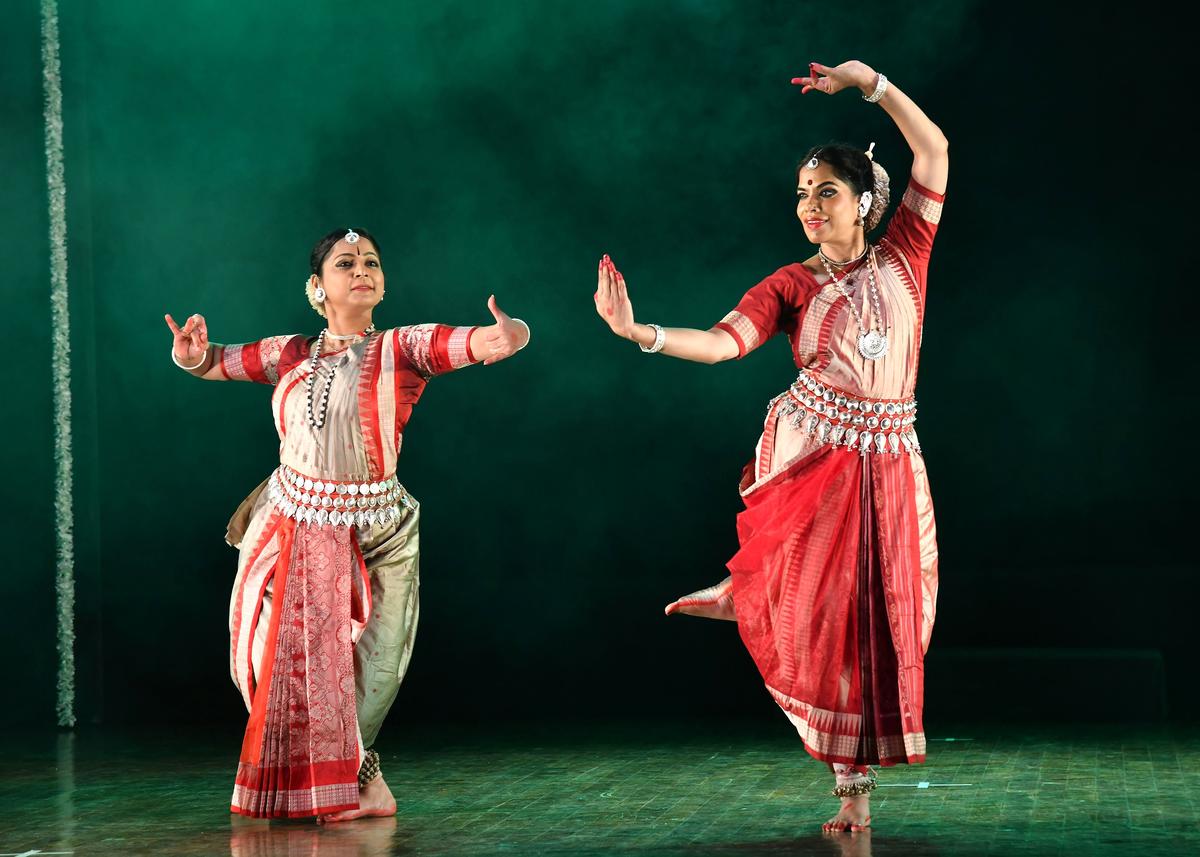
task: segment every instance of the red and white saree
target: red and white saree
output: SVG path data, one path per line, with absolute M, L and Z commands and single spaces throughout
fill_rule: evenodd
M 405 425 L 429 378 L 475 362 L 468 348 L 472 328 L 428 324 L 386 330 L 319 358 L 328 368 L 336 366 L 323 428 L 314 430 L 306 419 L 306 385 L 314 339 L 286 335 L 223 348 L 220 367 L 227 378 L 275 385 L 272 405 L 280 442 L 280 467 L 249 496 L 230 523 L 229 542 L 241 550 L 229 613 L 231 674 L 250 712 L 230 809 L 244 815 L 272 818 L 313 816 L 358 807 L 357 777 L 364 750 L 372 744 L 396 695 L 411 654 L 418 616 L 418 505 L 394 478 Z
M 770 405 L 754 461 L 746 469 L 740 488 L 746 507 L 737 519 L 740 549 L 728 563 L 731 580 L 678 601 L 670 610 L 733 619 L 771 694 L 795 726 L 810 754 L 824 761 L 858 765 L 924 761 L 923 658 L 933 626 L 937 588 L 937 554 L 935 524 L 925 467 L 912 425 L 929 256 L 944 198 L 912 181 L 873 254 L 883 319 L 876 318 L 864 275 L 850 295 L 867 325 L 888 327 L 889 351 L 881 360 L 867 360 L 856 350 L 859 326 L 842 293 L 798 263 L 785 266 L 751 289 L 719 326 L 736 339 L 741 357 L 780 331 L 788 335 L 801 378 Z

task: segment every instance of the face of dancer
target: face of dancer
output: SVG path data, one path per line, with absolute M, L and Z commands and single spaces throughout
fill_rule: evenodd
M 325 288 L 327 309 L 331 305 L 334 310 L 346 313 L 359 313 L 373 309 L 384 298 L 385 280 L 378 251 L 370 240 L 364 237 L 352 244 L 340 239 L 332 248 L 322 264 L 320 283 Z
M 816 169 L 801 168 L 797 187 L 798 201 L 796 212 L 810 241 L 816 244 L 832 244 L 839 245 L 851 243 L 862 230 L 861 225 L 856 225 L 860 198 L 853 187 L 838 177 L 830 166 L 820 163 Z

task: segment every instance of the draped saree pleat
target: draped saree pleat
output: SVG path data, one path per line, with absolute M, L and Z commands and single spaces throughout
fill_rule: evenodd
M 742 356 L 781 331 L 788 336 L 802 379 L 813 384 L 794 395 L 813 397 L 811 413 L 799 410 L 793 393 L 780 394 L 770 405 L 754 460 L 747 466 L 740 489 L 746 507 L 737 520 L 739 551 L 727 562 L 731 580 L 678 600 L 671 609 L 716 618 L 736 618 L 739 632 L 768 689 L 814 757 L 833 763 L 859 766 L 922 762 L 927 751 L 923 727 L 923 660 L 934 622 L 938 577 L 936 530 L 925 465 L 918 443 L 862 451 L 830 439 L 832 422 L 849 425 L 848 401 L 911 402 L 914 394 L 924 315 L 926 272 L 943 198 L 912 181 L 875 250 L 861 263 L 864 270 L 841 291 L 799 263 L 783 267 L 754 287 L 717 326 L 732 335 Z M 848 302 L 853 301 L 864 326 L 888 331 L 889 351 L 883 359 L 869 361 L 856 350 L 860 326 Z M 868 292 L 867 265 L 878 283 L 880 316 Z M 718 600 L 731 587 L 732 606 Z

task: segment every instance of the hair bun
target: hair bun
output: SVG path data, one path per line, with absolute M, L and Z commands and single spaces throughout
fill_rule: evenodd
M 873 160 L 872 153 L 870 149 L 866 153 L 872 164 L 873 186 L 871 206 L 864 221 L 865 227 L 868 232 L 878 226 L 888 205 L 890 192 L 889 187 L 890 180 L 887 172 L 881 165 Z M 875 143 L 871 143 L 872 149 Z

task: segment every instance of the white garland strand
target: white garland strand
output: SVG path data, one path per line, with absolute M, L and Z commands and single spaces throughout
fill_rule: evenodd
M 45 93 L 45 142 L 48 187 L 51 293 L 52 355 L 55 458 L 56 580 L 59 670 L 57 680 L 57 721 L 60 726 L 75 726 L 75 634 L 74 623 L 75 601 L 73 528 L 73 471 L 71 413 L 70 335 L 67 270 L 66 203 L 63 152 L 63 126 L 57 0 L 41 0 L 43 78 Z

